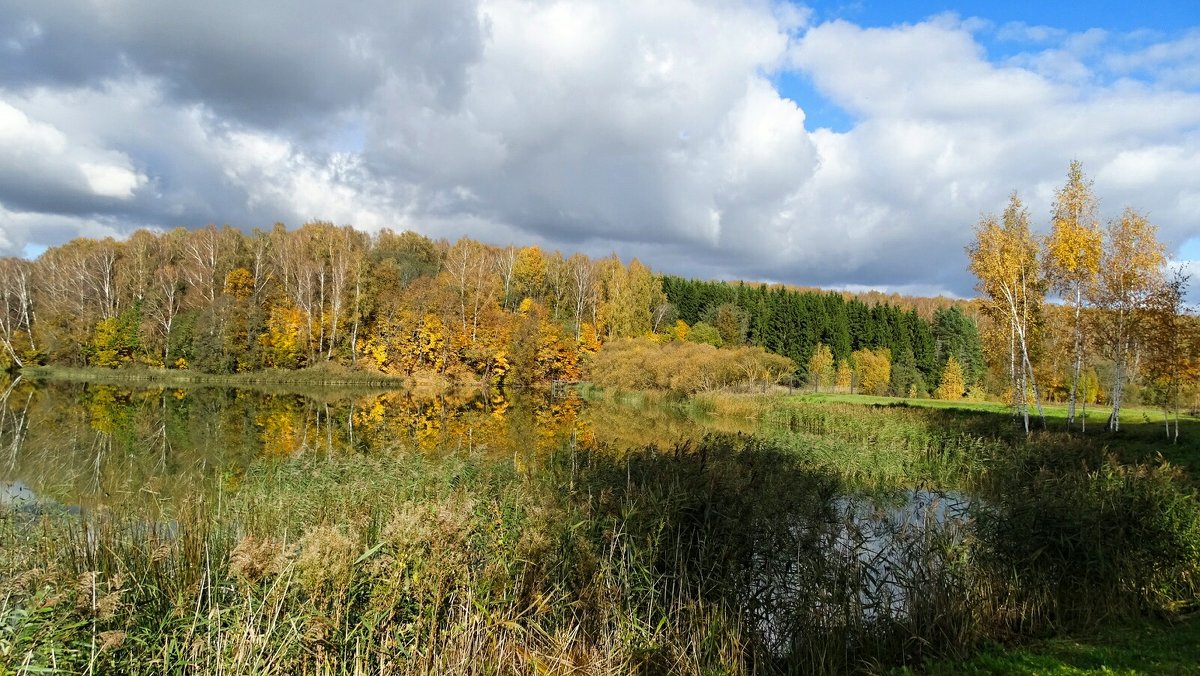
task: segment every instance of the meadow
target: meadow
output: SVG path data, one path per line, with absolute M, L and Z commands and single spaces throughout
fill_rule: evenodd
M 1056 422 L 1026 438 L 1007 413 L 972 404 L 953 407 L 804 395 L 617 396 L 591 392 L 586 404 L 464 404 L 462 415 L 430 405 L 390 427 L 385 417 L 398 400 L 308 405 L 267 395 L 259 410 L 237 409 L 220 430 L 263 445 L 258 451 L 136 465 L 138 429 L 196 432 L 195 416 L 212 416 L 207 391 L 109 394 L 86 385 L 82 434 L 110 440 L 109 457 L 80 456 L 70 462 L 123 463 L 82 510 L 68 504 L 83 469 L 48 474 L 33 490 L 56 499 L 0 506 L 0 673 L 588 673 L 701 674 L 1046 672 L 1083 673 L 1106 664 L 1135 671 L 1183 664 L 1171 641 L 1195 635 L 1195 621 L 1163 628 L 1197 609 L 1200 562 L 1200 509 L 1196 497 L 1196 420 L 1183 421 L 1180 444 L 1164 444 L 1160 422 L 1131 420 L 1119 433 L 1068 434 Z M 157 482 L 189 462 L 188 482 L 207 489 L 170 492 Z M 9 435 L 13 467 L 34 447 L 31 430 L 19 450 Z M 241 407 L 252 395 L 231 393 L 211 400 Z M 1136 626 L 1158 639 L 1122 644 Z M 39 468 L 53 463 L 51 445 L 37 451 Z M 275 419 L 286 413 L 296 418 L 289 437 Z M 124 499 L 104 498 L 108 481 L 117 481 Z M 286 452 L 263 452 L 268 439 Z

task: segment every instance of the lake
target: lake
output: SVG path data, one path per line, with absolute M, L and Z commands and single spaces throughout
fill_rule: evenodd
M 668 406 L 621 404 L 610 401 L 585 402 L 573 390 L 556 397 L 472 391 L 424 396 L 404 391 L 305 390 L 208 387 L 171 388 L 115 386 L 109 384 L 23 381 L 4 385 L 0 399 L 0 484 L 4 501 L 49 502 L 72 508 L 94 509 L 150 502 L 174 502 L 234 485 L 247 466 L 261 459 L 392 453 L 465 454 L 530 463 L 565 444 L 583 448 L 671 447 L 711 432 L 754 432 L 758 423 L 743 417 L 698 415 Z

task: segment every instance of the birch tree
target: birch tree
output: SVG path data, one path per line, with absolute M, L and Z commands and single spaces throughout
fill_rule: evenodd
M 1096 282 L 1100 264 L 1103 236 L 1098 222 L 1096 200 L 1092 193 L 1092 182 L 1084 178 L 1081 164 L 1076 160 L 1070 164 L 1066 183 L 1057 193 L 1052 215 L 1051 232 L 1045 243 L 1044 259 L 1045 269 L 1053 290 L 1060 294 L 1072 304 L 1073 317 L 1072 332 L 1073 347 L 1071 377 L 1068 398 L 1068 427 L 1074 424 L 1079 381 L 1084 359 L 1085 345 L 1084 325 L 1082 313 L 1085 299 Z
M 1147 312 L 1150 302 L 1162 279 L 1162 269 L 1166 262 L 1165 247 L 1157 239 L 1157 228 L 1134 209 L 1126 209 L 1121 218 L 1109 223 L 1093 302 L 1099 308 L 1097 338 L 1103 353 L 1113 364 L 1110 397 L 1112 408 L 1108 424 L 1109 431 L 1118 431 L 1120 410 L 1125 389 L 1137 367 L 1141 349 L 1141 335 L 1147 324 Z
M 25 357 L 37 353 L 33 327 L 33 304 L 30 281 L 31 264 L 27 261 L 15 258 L 0 259 L 0 341 L 11 363 L 19 368 L 25 366 Z
M 1145 354 L 1145 368 L 1147 380 L 1154 385 L 1163 410 L 1167 438 L 1177 444 L 1179 433 L 1179 413 L 1181 392 L 1185 384 L 1195 381 L 1198 366 L 1196 324 L 1195 319 L 1188 311 L 1185 301 L 1190 275 L 1179 267 L 1169 272 L 1148 300 Z M 1175 426 L 1172 432 L 1172 417 Z
M 985 295 L 985 311 L 1001 326 L 1006 326 L 1009 332 L 1010 360 L 1009 376 L 1015 409 L 1022 417 L 1026 434 L 1030 431 L 1028 397 L 1031 393 L 1044 426 L 1045 421 L 1030 355 L 1031 333 L 1044 299 L 1046 285 L 1038 264 L 1039 243 L 1029 230 L 1028 212 L 1014 191 L 1000 221 L 993 215 L 984 215 L 976 226 L 976 241 L 967 248 L 971 270 L 979 280 L 976 288 Z

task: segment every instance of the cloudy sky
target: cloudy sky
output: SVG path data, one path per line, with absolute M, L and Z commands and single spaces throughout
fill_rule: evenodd
M 228 223 L 244 229 L 319 219 L 371 229 L 411 229 L 428 235 L 640 258 L 657 270 L 692 276 L 971 295 L 963 249 L 981 212 L 1000 211 L 1013 189 L 1023 196 L 1038 228 L 1045 229 L 1053 196 L 1073 158 L 1082 161 L 1108 219 L 1130 205 L 1145 211 L 1180 258 L 1200 258 L 1200 10 L 1191 2 L 1090 3 L 1084 16 L 1045 2 L 840 2 L 803 4 L 765 0 L 286 0 L 0 0 L 0 255 L 31 255 L 76 236 L 121 236 L 135 229 Z

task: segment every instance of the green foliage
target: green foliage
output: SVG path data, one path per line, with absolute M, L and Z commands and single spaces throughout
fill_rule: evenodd
M 968 387 L 981 382 L 986 368 L 980 337 L 976 323 L 955 306 L 935 311 L 932 326 L 932 333 L 936 343 L 936 362 L 943 367 L 952 356 L 961 366 L 964 378 Z
M 721 334 L 717 328 L 705 322 L 701 321 L 691 327 L 687 334 L 687 340 L 691 342 L 706 344 L 720 348 L 724 343 Z
M 1178 470 L 1166 464 L 1122 464 L 1093 445 L 1063 440 L 1053 443 L 1035 443 L 1005 461 L 1009 465 L 998 473 L 994 502 L 977 513 L 984 544 L 982 560 L 1002 572 L 1018 566 L 1025 571 L 1010 600 L 1017 609 L 1025 606 L 1050 625 L 1092 622 L 1115 616 L 1131 617 L 1150 612 L 1175 609 L 1178 603 L 1193 604 L 1200 593 L 1200 503 Z
M 705 314 L 703 322 L 714 326 L 720 335 L 722 345 L 733 346 L 741 345 L 745 342 L 750 324 L 750 314 L 734 303 L 725 303 L 709 309 Z
M 662 287 L 669 301 L 676 307 L 680 319 L 690 324 L 702 321 L 717 325 L 717 316 L 723 312 L 727 320 L 720 332 L 727 345 L 734 334 L 751 344 L 788 357 L 799 364 L 807 364 L 819 342 L 829 346 L 836 360 L 848 359 L 853 350 L 885 348 L 895 355 L 912 353 L 911 368 L 902 371 L 904 382 L 897 385 L 906 393 L 913 383 L 927 384 L 935 382 L 945 359 L 939 359 L 932 326 L 913 311 L 904 311 L 893 305 L 882 303 L 870 306 L 857 299 L 847 300 L 837 293 L 794 292 L 783 288 L 691 280 L 666 275 L 662 280 Z M 741 311 L 736 314 L 730 311 L 733 307 Z
M 103 319 L 96 324 L 86 354 L 89 365 L 104 368 L 114 368 L 131 362 L 137 357 L 140 345 L 139 334 L 141 319 L 140 306 L 136 305 L 123 312 L 120 316 Z
M 928 389 L 922 373 L 917 367 L 915 359 L 911 349 L 906 348 L 897 355 L 891 366 L 890 379 L 890 390 L 893 395 L 905 397 L 914 396 L 924 396 L 928 395 Z

